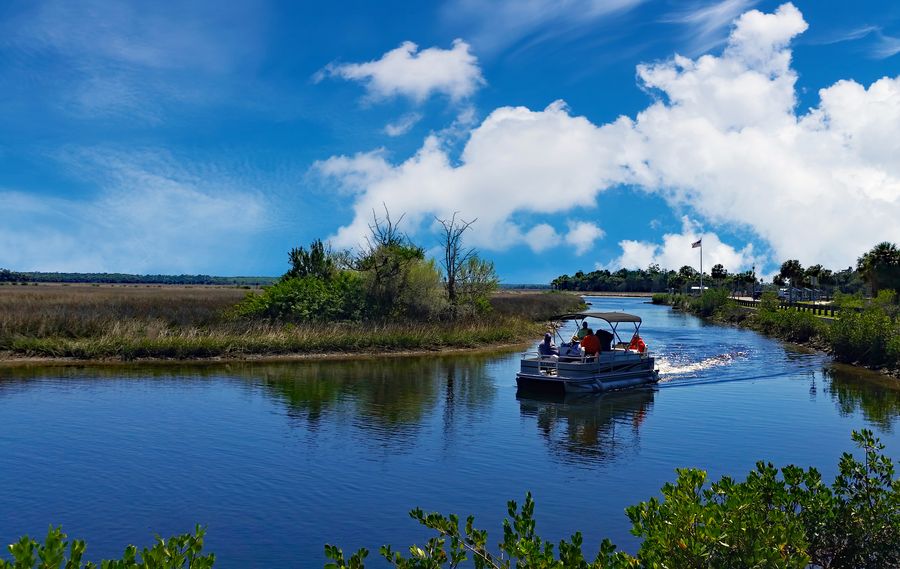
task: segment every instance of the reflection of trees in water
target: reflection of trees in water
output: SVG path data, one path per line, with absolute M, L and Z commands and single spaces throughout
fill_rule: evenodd
M 0 370 L 0 393 L 38 378 L 141 380 L 224 379 L 235 378 L 263 388 L 262 392 L 286 404 L 287 414 L 310 430 L 316 430 L 323 422 L 338 421 L 355 425 L 381 440 L 393 442 L 414 435 L 441 404 L 444 427 L 449 429 L 460 413 L 475 413 L 482 405 L 489 405 L 495 396 L 495 389 L 488 373 L 489 364 L 495 357 L 484 355 L 441 356 L 314 361 L 274 362 L 234 362 L 212 365 L 147 365 L 63 367 L 20 367 Z
M 538 398 L 519 394 L 520 411 L 523 416 L 535 418 L 540 433 L 546 440 L 552 452 L 564 461 L 580 464 L 586 459 L 595 462 L 604 462 L 623 453 L 635 450 L 639 441 L 639 428 L 652 406 L 655 392 L 650 389 L 636 389 L 627 391 L 590 396 L 555 398 Z
M 488 403 L 493 399 L 495 390 L 485 370 L 488 358 L 481 356 L 389 358 L 346 361 L 294 362 L 247 366 L 238 375 L 266 388 L 266 392 L 287 403 L 288 415 L 304 423 L 307 428 L 314 429 L 323 421 L 337 420 L 350 422 L 359 428 L 368 431 L 378 440 L 395 443 L 415 435 L 443 400 L 443 419 L 445 428 L 449 428 L 459 410 Z
M 896 379 L 865 370 L 844 366 L 835 365 L 825 369 L 825 376 L 829 380 L 826 390 L 835 402 L 842 415 L 851 415 L 861 411 L 865 419 L 885 431 L 891 432 L 893 425 L 900 415 L 900 388 Z

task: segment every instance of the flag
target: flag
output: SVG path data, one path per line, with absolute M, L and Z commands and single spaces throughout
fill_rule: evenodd
M 702 237 L 699 241 L 698 239 L 697 241 L 692 243 L 692 248 L 697 248 L 702 246 Z

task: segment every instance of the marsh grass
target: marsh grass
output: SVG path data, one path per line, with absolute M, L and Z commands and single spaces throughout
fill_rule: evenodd
M 0 287 L 0 350 L 9 356 L 90 359 L 182 359 L 300 354 L 416 351 L 452 348 L 471 348 L 528 341 L 540 335 L 550 315 L 582 307 L 580 298 L 572 294 L 537 292 L 502 292 L 493 299 L 494 312 L 484 317 L 456 322 L 422 322 L 408 321 L 287 324 L 229 319 L 230 309 L 247 294 L 246 290 L 225 287 L 43 286 L 36 287 Z
M 501 316 L 515 316 L 538 321 L 548 321 L 551 317 L 565 313 L 584 309 L 585 305 L 579 294 L 560 291 L 524 291 L 508 290 L 495 293 L 490 300 L 494 313 Z

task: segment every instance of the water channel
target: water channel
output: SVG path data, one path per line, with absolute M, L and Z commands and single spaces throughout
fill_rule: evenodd
M 126 544 L 148 545 L 155 534 L 168 535 L 190 531 L 196 522 L 208 527 L 207 550 L 217 553 L 217 567 L 322 567 L 325 542 L 351 550 L 368 546 L 373 567 L 381 543 L 404 547 L 430 536 L 406 515 L 412 507 L 476 516 L 476 525 L 489 530 L 491 544 L 499 540 L 506 501 L 534 492 L 539 533 L 556 540 L 582 530 L 590 557 L 603 536 L 629 551 L 637 549 L 623 508 L 654 496 L 679 466 L 703 467 L 714 477 L 729 474 L 743 477 L 758 459 L 818 467 L 827 481 L 833 478 L 840 452 L 851 449 L 850 430 L 872 428 L 894 458 L 900 458 L 900 392 L 889 379 L 831 366 L 824 355 L 801 351 L 745 330 L 712 325 L 641 299 L 593 298 L 594 309 L 631 311 L 644 317 L 643 336 L 658 358 L 663 379 L 658 387 L 576 400 L 556 401 L 517 398 L 515 380 L 519 354 L 437 356 L 313 362 L 185 365 L 0 368 L 0 542 L 7 544 L 25 533 L 43 537 L 49 524 L 62 524 L 69 535 L 87 540 L 90 560 L 118 556 Z

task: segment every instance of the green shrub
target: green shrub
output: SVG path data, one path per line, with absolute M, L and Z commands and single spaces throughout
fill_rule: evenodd
M 213 567 L 215 559 L 214 554 L 202 555 L 205 530 L 197 526 L 194 534 L 184 534 L 165 540 L 159 537 L 152 548 L 143 548 L 139 556 L 136 546 L 130 545 L 126 548 L 122 558 L 118 560 L 103 560 L 100 565 L 101 569 L 208 569 Z M 56 528 L 51 526 L 43 544 L 31 539 L 27 535 L 7 547 L 12 555 L 12 561 L 0 560 L 0 569 L 59 569 L 63 567 L 67 569 L 96 569 L 97 565 L 91 562 L 81 565 L 86 548 L 85 542 L 81 540 L 73 540 L 70 545 L 60 527 Z
M 670 304 L 672 295 L 665 293 L 653 293 L 651 300 L 652 304 L 663 305 Z
M 834 357 L 842 361 L 858 362 L 872 366 L 879 366 L 891 363 L 895 364 L 899 361 L 896 356 L 897 323 L 891 319 L 882 307 L 872 304 L 860 312 L 846 310 L 842 311 L 840 316 L 833 324 L 828 334 L 828 338 Z
M 338 273 L 328 281 L 315 276 L 309 276 L 297 278 L 285 278 L 266 288 L 262 294 L 249 293 L 233 310 L 233 314 L 238 318 L 259 317 L 274 320 L 314 322 L 321 322 L 360 319 L 364 308 L 361 278 L 355 273 L 348 271 Z

